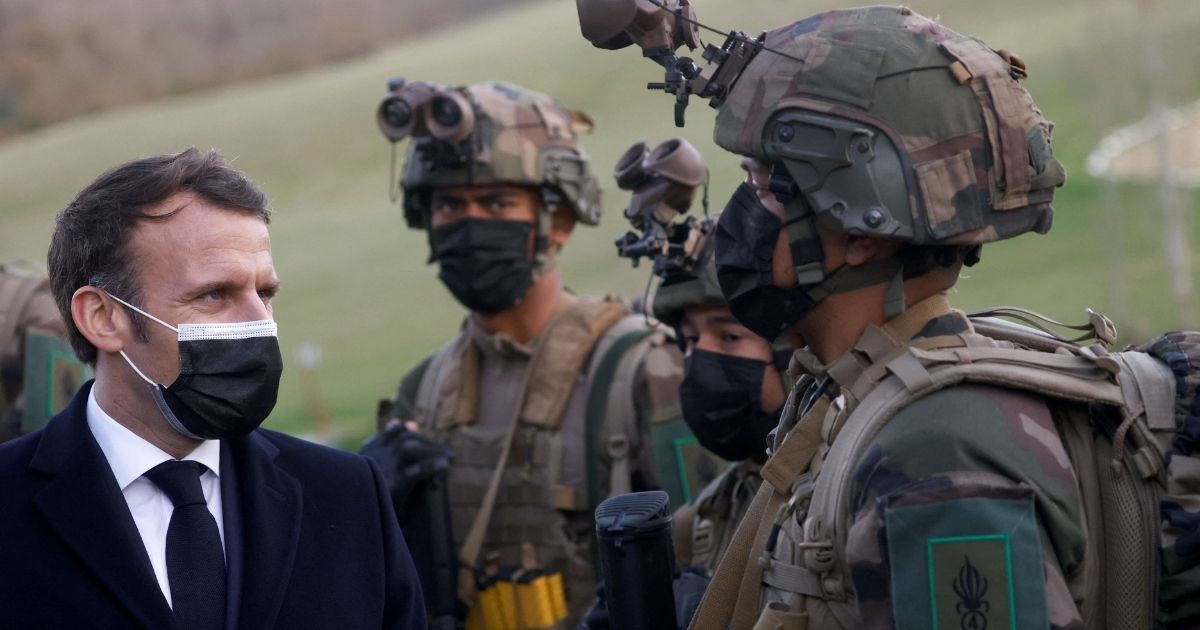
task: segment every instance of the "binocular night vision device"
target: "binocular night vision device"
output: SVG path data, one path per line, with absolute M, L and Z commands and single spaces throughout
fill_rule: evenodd
M 702 156 L 692 145 L 682 138 L 670 138 L 651 150 L 642 139 L 627 149 L 617 161 L 613 173 L 619 188 L 632 192 L 630 201 L 623 214 L 637 232 L 630 231 L 617 238 L 618 255 L 631 259 L 635 267 L 642 256 L 656 260 L 681 253 L 692 227 L 687 223 L 676 223 L 676 217 L 688 211 L 694 199 L 697 188 L 706 184 L 708 172 Z
M 475 113 L 474 108 L 463 91 L 426 81 L 407 82 L 401 77 L 388 82 L 388 95 L 384 97 L 377 110 L 377 122 L 383 135 L 392 142 L 398 142 L 409 137 L 430 137 L 450 142 L 459 142 L 469 137 L 475 126 Z

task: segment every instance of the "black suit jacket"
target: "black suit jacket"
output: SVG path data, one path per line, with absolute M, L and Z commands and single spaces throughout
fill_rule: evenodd
M 363 457 L 315 445 L 262 428 L 244 438 L 222 441 L 222 481 L 229 594 L 228 626 L 249 630 L 268 628 L 425 628 L 424 612 L 415 570 L 396 521 L 387 490 L 376 467 Z M 90 383 L 44 429 L 0 446 L 0 628 L 174 628 L 172 613 L 161 592 L 126 503 L 103 454 L 86 424 L 86 404 Z

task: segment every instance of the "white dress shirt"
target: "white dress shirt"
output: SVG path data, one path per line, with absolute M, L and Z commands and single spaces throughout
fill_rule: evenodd
M 160 587 L 168 604 L 172 603 L 166 564 L 166 539 L 173 506 L 167 495 L 143 475 L 159 464 L 174 458 L 140 437 L 116 421 L 99 406 L 96 397 L 96 389 L 93 385 L 87 404 L 87 423 L 107 461 L 122 492 L 147 552 Z M 224 542 L 222 500 L 219 481 L 220 469 L 220 440 L 206 440 L 183 459 L 200 462 L 209 469 L 200 476 L 201 487 L 209 510 L 214 515 L 223 546 Z

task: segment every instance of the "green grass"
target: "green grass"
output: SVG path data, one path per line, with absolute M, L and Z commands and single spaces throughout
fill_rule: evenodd
M 455 331 L 462 313 L 425 264 L 425 234 L 405 229 L 400 211 L 387 198 L 390 148 L 376 130 L 373 115 L 387 78 L 398 75 L 454 83 L 501 78 L 548 92 L 596 117 L 598 132 L 585 143 L 607 188 L 606 217 L 598 229 L 580 227 L 562 259 L 568 285 L 580 293 L 640 293 L 646 269 L 634 270 L 613 255 L 612 238 L 625 228 L 619 214 L 625 200 L 610 184 L 610 167 L 627 144 L 642 136 L 655 142 L 680 133 L 700 147 L 713 171 L 712 210 L 720 210 L 740 175 L 736 160 L 710 143 L 712 111 L 699 99 L 689 108 L 686 129 L 671 126 L 671 98 L 642 89 L 662 74 L 635 50 L 599 51 L 580 38 L 573 2 L 555 0 L 523 5 L 403 43 L 372 56 L 306 72 L 81 118 L 0 144 L 0 260 L 25 257 L 43 260 L 55 212 L 103 169 L 135 156 L 178 150 L 189 145 L 218 148 L 264 188 L 272 199 L 275 260 L 284 285 L 276 310 L 289 366 L 271 426 L 300 433 L 312 427 L 291 353 L 299 342 L 312 341 L 324 349 L 319 385 L 347 447 L 371 431 L 376 400 L 390 395 L 403 371 Z M 1129 341 L 1175 324 L 1158 246 L 1161 223 L 1152 187 L 1121 186 L 1117 220 L 1105 219 L 1103 185 L 1086 177 L 1081 162 L 1104 130 L 1145 115 L 1147 83 L 1141 72 L 1137 4 L 1112 0 L 1015 1 L 1006 3 L 935 0 L 912 3 L 915 9 L 991 43 L 1023 53 L 1031 70 L 1030 88 L 1048 117 L 1056 121 L 1056 150 L 1072 175 L 1056 201 L 1056 226 L 1050 235 L 1026 237 L 986 247 L 983 261 L 959 284 L 954 301 L 967 310 L 991 304 L 1020 304 L 1062 319 L 1081 320 L 1084 307 L 1115 311 L 1114 261 L 1119 261 L 1132 314 L 1124 323 Z M 830 2 L 762 0 L 699 1 L 696 8 L 704 21 L 753 33 L 835 6 Z M 1173 67 L 1170 97 L 1176 102 L 1197 98 L 1200 67 L 1183 61 L 1200 58 L 1200 39 L 1191 35 L 1200 23 L 1200 3 L 1175 1 L 1164 44 Z

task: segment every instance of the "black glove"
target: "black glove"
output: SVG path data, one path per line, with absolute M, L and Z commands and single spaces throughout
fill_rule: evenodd
M 380 466 L 394 503 L 398 508 L 404 505 L 414 489 L 419 485 L 430 480 L 438 473 L 447 469 L 453 457 L 451 449 L 444 444 L 422 434 L 406 430 L 403 426 L 395 426 L 373 437 L 364 444 L 361 454 L 371 458 Z
M 681 629 L 686 629 L 699 606 L 711 579 L 707 577 L 696 567 L 688 567 L 673 581 L 673 591 L 675 596 L 676 614 L 677 623 Z
M 606 595 L 603 580 L 596 586 L 596 600 L 588 609 L 577 627 L 577 630 L 609 630 L 609 616 L 606 601 Z

